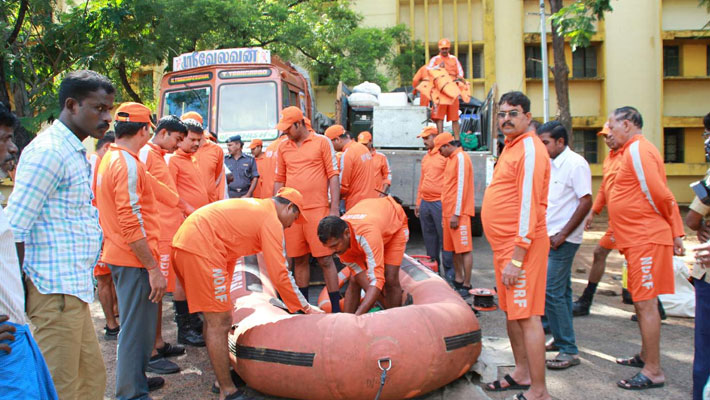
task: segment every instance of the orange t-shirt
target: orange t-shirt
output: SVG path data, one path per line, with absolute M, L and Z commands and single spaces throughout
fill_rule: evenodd
M 141 162 L 145 164 L 149 173 L 163 184 L 153 188 L 157 202 L 161 224 L 161 232 L 160 241 L 172 240 L 173 236 L 183 219 L 181 214 L 174 211 L 179 205 L 180 201 L 180 197 L 172 177 L 165 159 L 167 152 L 159 146 L 149 142 L 139 151 L 138 156 Z
M 386 197 L 362 200 L 345 214 L 341 218 L 347 222 L 350 230 L 350 248 L 338 257 L 345 265 L 354 264 L 366 271 L 371 285 L 375 285 L 380 291 L 384 286 L 385 282 L 384 245 L 388 242 L 403 228 L 407 227 L 408 221 L 403 208 L 393 200 L 390 196 Z
M 214 143 L 210 139 L 205 139 L 203 144 L 195 154 L 199 167 L 200 172 L 204 180 L 204 184 L 208 192 L 210 202 L 225 199 L 225 185 L 226 183 L 224 171 L 224 152 L 220 146 Z
M 442 215 L 445 217 L 450 217 L 454 215 L 460 216 L 462 215 L 471 216 L 475 216 L 474 182 L 473 166 L 469 156 L 459 147 L 448 158 L 443 179 L 443 188 L 441 197 L 442 203 Z
M 378 190 L 382 190 L 385 184 L 391 185 L 392 176 L 390 167 L 387 159 L 385 155 L 375 150 L 374 149 L 371 153 L 374 166 L 375 186 Z
M 668 188 L 663 159 L 654 145 L 640 134 L 634 136 L 622 147 L 618 170 L 609 194 L 608 207 L 609 217 L 618 248 L 622 249 L 647 244 L 672 245 L 674 237 L 684 236 L 684 229 L 678 206 L 672 193 Z
M 146 167 L 132 151 L 112 143 L 109 150 L 103 157 L 98 171 L 97 182 L 98 205 L 100 224 L 103 230 L 105 238 L 101 261 L 113 265 L 131 267 L 144 267 L 130 248 L 129 244 L 145 238 L 153 254 L 157 258 L 158 241 L 160 236 L 160 226 L 157 204 L 153 190 L 154 185 L 150 181 L 151 177 Z
M 208 191 L 205 186 L 205 182 L 199 168 L 197 158 L 193 155 L 187 153 L 178 148 L 174 153 L 166 155 L 165 159 L 168 165 L 169 171 L 177 189 L 179 197 L 196 210 L 210 202 Z M 187 210 L 183 210 L 186 215 Z
M 534 239 L 547 236 L 546 213 L 551 164 L 548 153 L 544 145 L 534 132 L 530 131 L 511 139 L 506 138 L 505 147 L 499 158 L 494 171 L 491 183 L 485 191 L 481 213 L 482 221 L 485 234 L 494 251 L 506 250 L 516 245 L 527 250 Z
M 283 228 L 277 216 L 274 201 L 270 199 L 229 199 L 207 205 L 189 216 L 174 236 L 173 247 L 204 257 L 217 265 L 234 264 L 238 258 L 262 252 L 265 260 L 266 270 L 271 281 L 290 312 L 307 309 L 308 303 L 299 290 L 288 268 L 288 264 L 285 257 Z M 234 218 L 240 215 L 244 218 Z
M 380 197 L 375 190 L 372 158 L 369 149 L 363 145 L 352 140 L 344 146 L 342 156 L 339 162 L 341 199 L 345 199 L 345 207 L 347 211 L 363 199 Z
M 274 194 L 274 186 L 275 172 L 278 156 L 278 147 L 283 141 L 288 140 L 287 136 L 283 135 L 269 144 L 263 153 L 264 155 L 262 161 L 257 160 L 257 167 L 259 175 L 258 185 L 262 186 L 259 195 L 253 197 L 266 198 L 271 198 Z
M 291 188 L 297 189 L 304 196 L 304 209 L 329 207 L 328 186 L 329 179 L 338 175 L 338 168 L 334 150 L 331 141 L 322 135 L 310 133 L 306 139 L 301 143 L 300 147 L 292 140 L 286 140 L 279 145 L 276 171 L 275 176 L 275 182 L 280 182 Z
M 421 163 L 421 171 L 417 195 L 416 205 L 419 206 L 422 200 L 429 202 L 441 201 L 442 189 L 442 185 L 447 159 L 437 152 L 432 152 L 430 149 L 423 157 Z
M 440 67 L 443 62 L 444 67 L 449 75 L 454 79 L 458 77 L 464 77 L 464 72 L 460 62 L 455 55 L 451 54 L 446 57 L 439 55 L 432 57 L 428 65 L 429 69 Z
M 592 209 L 593 213 L 600 214 L 607 202 L 607 197 L 609 194 L 613 185 L 620 164 L 619 162 L 622 157 L 619 157 L 620 151 L 611 150 L 603 163 L 603 176 L 600 188 L 593 204 Z

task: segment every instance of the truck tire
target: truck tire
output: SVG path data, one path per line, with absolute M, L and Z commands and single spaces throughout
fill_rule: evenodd
M 472 236 L 475 237 L 479 237 L 483 236 L 483 230 L 482 223 L 479 210 L 476 214 L 472 219 L 471 222 L 471 226 Z

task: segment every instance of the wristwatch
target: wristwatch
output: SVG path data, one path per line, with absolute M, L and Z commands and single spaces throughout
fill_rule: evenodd
M 511 264 L 516 267 L 519 268 L 521 268 L 523 264 L 522 261 L 518 261 L 518 260 L 511 259 Z

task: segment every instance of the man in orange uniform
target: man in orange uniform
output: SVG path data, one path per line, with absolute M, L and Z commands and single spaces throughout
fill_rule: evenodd
M 230 199 L 203 207 L 188 217 L 175 235 L 173 242 L 173 260 L 176 272 L 185 286 L 190 312 L 203 312 L 205 319 L 205 335 L 209 357 L 221 390 L 220 399 L 238 399 L 247 398 L 235 387 L 230 375 L 227 337 L 232 324 L 233 303 L 230 297 L 229 290 L 236 260 L 241 257 L 262 252 L 265 260 L 266 270 L 277 291 L 290 312 L 323 313 L 317 307 L 309 305 L 297 288 L 288 268 L 283 249 L 284 231 L 296 221 L 305 222 L 301 210 L 305 205 L 303 197 L 297 190 L 285 187 L 280 189 L 275 197 L 270 199 Z
M 105 237 L 102 260 L 110 267 L 118 298 L 120 313 L 121 332 L 118 339 L 115 396 L 119 399 L 145 398 L 150 390 L 157 389 L 165 383 L 161 377 L 146 379 L 145 371 L 154 345 L 157 322 L 157 305 L 161 300 L 166 289 L 166 281 L 159 268 L 157 247 L 160 233 L 159 215 L 151 176 L 137 154 L 150 138 L 150 130 L 153 126 L 149 108 L 137 103 L 124 103 L 116 110 L 115 121 L 116 141 L 102 160 L 97 176 L 97 193 L 100 221 Z
M 200 171 L 204 180 L 204 184 L 208 192 L 210 202 L 225 199 L 225 190 L 226 180 L 224 168 L 224 152 L 220 146 L 211 140 L 211 134 L 205 130 L 199 148 L 195 153 L 198 163 Z M 181 116 L 181 120 L 194 119 L 204 126 L 203 116 L 196 112 L 192 111 L 186 113 Z
M 471 217 L 475 215 L 473 166 L 470 158 L 459 145 L 454 143 L 455 139 L 449 132 L 438 134 L 434 140 L 434 147 L 433 152 L 438 152 L 447 159 L 446 165 L 443 177 L 443 184 L 441 196 L 442 212 L 443 246 L 444 250 L 454 252 L 453 258 L 455 275 L 453 283 L 456 290 L 465 299 L 470 297 L 471 283 L 471 276 L 473 264 L 472 249 Z
M 375 198 L 380 196 L 375 190 L 372 158 L 368 149 L 363 145 L 352 140 L 349 135 L 341 125 L 334 125 L 325 130 L 325 136 L 330 139 L 335 150 L 343 153 L 341 158 L 338 163 L 340 172 L 340 197 L 345 200 L 345 209 L 348 210 L 362 200 L 368 198 Z
M 104 337 L 107 340 L 116 340 L 120 331 L 117 319 L 118 311 L 115 289 L 111 276 L 110 270 L 104 263 L 99 261 L 94 268 L 94 275 L 97 281 L 97 293 L 106 321 Z M 91 171 L 90 180 L 92 187 L 92 193 L 94 193 L 93 205 L 97 206 L 96 193 L 96 183 L 98 167 L 102 158 L 115 140 L 115 135 L 111 132 L 107 132 L 104 137 L 98 140 L 96 144 L 96 152 L 89 157 L 89 162 L 91 166 Z
M 308 131 L 302 111 L 298 108 L 292 106 L 282 110 L 282 116 L 276 128 L 281 132 L 285 132 L 288 139 L 279 145 L 274 187 L 275 191 L 285 186 L 292 187 L 302 193 L 305 200 L 303 212 L 309 223 L 299 224 L 285 230 L 286 248 L 289 257 L 294 257 L 294 275 L 300 290 L 307 300 L 310 277 L 309 252 L 315 257 L 323 272 L 326 285 L 334 312 L 338 312 L 340 295 L 337 274 L 330 250 L 318 240 L 317 231 L 318 221 L 327 215 L 339 215 L 340 189 L 337 164 L 332 144 L 326 137 Z
M 514 371 L 503 378 L 487 385 L 487 390 L 495 391 L 530 388 L 524 395 L 527 399 L 545 400 L 551 399 L 545 384 L 545 337 L 540 319 L 545 310 L 546 276 L 550 245 L 546 224 L 546 212 L 550 171 L 551 167 L 548 152 L 534 131 L 529 130 L 531 117 L 529 100 L 522 92 L 507 92 L 499 99 L 498 127 L 505 136 L 505 149 L 500 155 L 490 184 L 485 193 L 482 208 L 482 220 L 485 233 L 493 251 L 493 260 L 500 306 L 507 316 L 507 329 L 516 363 Z
M 261 178 L 261 173 L 262 169 L 265 169 L 265 155 L 263 151 L 263 143 L 261 139 L 253 139 L 249 146 L 253 158 L 254 158 L 260 178 L 257 182 L 256 187 L 253 193 L 253 198 L 268 198 L 262 196 L 263 186 L 263 182 Z
M 184 139 L 187 129 L 177 116 L 169 115 L 159 120 L 152 140 L 142 147 L 138 154 L 139 160 L 145 164 L 149 173 L 163 184 L 154 188 L 161 225 L 158 247 L 160 271 L 167 280 L 167 292 L 174 292 L 173 301 L 185 300 L 183 290 L 175 291 L 175 277 L 170 264 L 170 254 L 172 237 L 179 226 L 175 224 L 175 209 L 180 203 L 180 198 L 164 158 L 166 154 L 174 152 L 177 148 L 177 144 Z M 175 373 L 180 371 L 179 366 L 165 358 L 184 354 L 185 350 L 183 346 L 170 344 L 164 341 L 162 335 L 162 302 L 158 306 L 158 319 L 154 349 L 147 367 L 148 372 L 163 374 Z
M 361 201 L 340 218 L 336 216 L 329 216 L 322 219 L 318 226 L 318 235 L 321 242 L 337 254 L 342 262 L 353 271 L 354 277 L 347 289 L 344 306 L 346 312 L 360 315 L 369 311 L 381 293 L 384 294 L 384 308 L 400 307 L 402 292 L 398 276 L 401 263 L 409 236 L 408 221 L 403 208 L 390 196 L 382 198 L 366 199 Z M 360 290 L 365 290 L 365 298 L 360 302 Z
M 280 136 L 269 144 L 263 154 L 263 159 L 259 162 L 257 159 L 257 168 L 260 176 L 259 183 L 261 187 L 260 198 L 270 198 L 273 194 L 276 164 L 278 157 L 278 146 L 284 141 L 289 139 L 285 134 L 281 133 Z
M 614 236 L 610 225 L 605 234 L 600 240 L 593 253 L 593 260 L 591 269 L 589 273 L 588 283 L 583 293 L 573 305 L 573 316 L 582 316 L 589 315 L 590 309 L 597 286 L 601 279 L 605 270 L 606 264 L 606 260 L 611 251 L 616 248 Z M 585 221 L 585 229 L 590 229 L 593 218 L 601 213 L 607 202 L 607 198 L 613 185 L 616 174 L 618 170 L 620 157 L 619 147 L 609 134 L 608 124 L 605 123 L 603 129 L 598 132 L 598 136 L 603 136 L 605 143 L 610 150 L 603 163 L 603 177 L 599 190 L 592 207 L 592 211 Z
M 684 229 L 676 201 L 667 184 L 663 160 L 655 146 L 642 136 L 643 119 L 636 108 L 626 106 L 614 110 L 608 120 L 610 135 L 620 147 L 620 158 L 618 171 L 609 195 L 608 206 L 610 220 L 617 246 L 624 255 L 628 264 L 628 288 L 633 299 L 642 338 L 641 353 L 627 359 L 618 359 L 616 363 L 643 368 L 640 372 L 629 379 L 620 380 L 617 384 L 620 388 L 637 390 L 663 386 L 665 379 L 660 363 L 660 329 L 661 325 L 657 302 L 657 295 L 674 293 L 673 255 L 682 255 L 684 251 L 683 243 Z
M 464 72 L 460 62 L 455 55 L 450 53 L 451 43 L 447 38 L 442 38 L 438 43 L 439 55 L 432 57 L 428 65 L 428 69 L 440 68 L 446 70 L 453 80 L 464 78 Z M 434 108 L 431 117 L 436 123 L 439 132 L 443 132 L 443 123 L 445 117 L 452 123 L 452 127 L 455 138 L 458 140 L 460 132 L 459 121 L 459 100 L 457 97 L 452 104 L 446 105 L 434 104 Z
M 440 265 L 446 279 L 451 284 L 454 280 L 454 270 L 453 255 L 451 251 L 443 251 L 442 208 L 441 198 L 442 190 L 442 181 L 447 159 L 438 152 L 434 152 L 434 140 L 438 133 L 437 127 L 432 126 L 425 127 L 418 137 L 422 138 L 424 144 L 428 151 L 423 157 L 421 163 L 421 171 L 414 211 L 415 215 L 419 218 L 426 250 L 429 258 L 436 261 Z
M 373 167 L 375 179 L 374 183 L 376 189 L 380 191 L 382 196 L 388 194 L 390 189 L 392 179 L 392 175 L 389 163 L 385 155 L 374 148 L 373 143 L 373 139 L 371 133 L 367 131 L 363 131 L 358 136 L 358 142 L 366 146 L 369 150 L 371 154 L 373 162 Z

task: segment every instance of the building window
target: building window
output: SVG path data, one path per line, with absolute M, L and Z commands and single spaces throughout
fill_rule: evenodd
M 540 45 L 532 45 L 530 46 L 525 46 L 525 64 L 526 78 L 530 78 L 541 79 L 542 75 L 541 49 Z
M 483 50 L 479 48 L 474 48 L 473 51 L 472 77 L 468 77 L 468 64 L 471 60 L 468 53 L 464 53 L 460 51 L 458 57 L 464 71 L 465 78 L 471 78 L 476 79 L 483 78 Z
M 593 78 L 597 76 L 597 49 L 593 46 L 589 47 L 581 47 L 576 49 L 573 53 L 573 58 L 572 62 L 573 66 L 573 78 Z
M 664 128 L 664 163 L 684 163 L 684 128 Z
M 664 76 L 680 76 L 680 50 L 679 46 L 663 46 L 663 62 Z
M 589 164 L 594 164 L 598 163 L 598 141 L 597 130 L 575 130 L 573 132 L 574 143 L 573 141 L 574 151 L 583 156 Z

